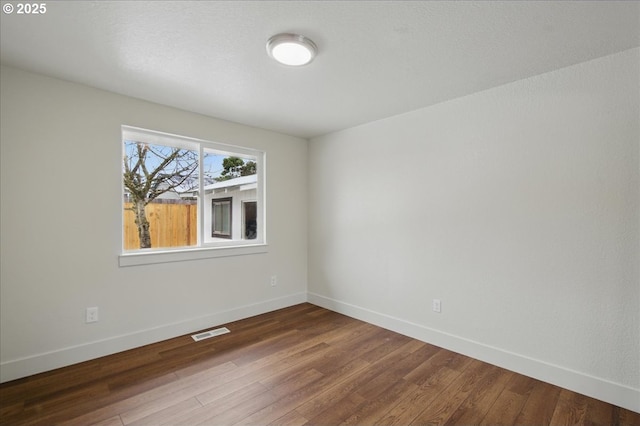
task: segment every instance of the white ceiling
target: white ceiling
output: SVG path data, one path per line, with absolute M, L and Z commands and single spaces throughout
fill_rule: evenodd
M 525 2 L 327 1 L 48 1 L 45 15 L 31 16 L 1 13 L 1 63 L 143 99 L 241 123 L 305 137 L 311 137 L 401 113 L 588 60 L 640 46 L 640 1 Z M 297 32 L 313 39 L 320 52 L 312 64 L 297 69 L 279 65 L 269 58 L 264 47 L 269 36 L 282 32 Z

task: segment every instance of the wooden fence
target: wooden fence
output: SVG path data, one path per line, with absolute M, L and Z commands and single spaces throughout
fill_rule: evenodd
M 152 248 L 173 247 L 188 246 L 197 244 L 197 204 L 173 203 L 151 203 L 146 206 L 147 219 L 150 223 L 150 231 Z M 129 209 L 133 204 L 125 202 L 124 219 L 124 250 L 131 250 L 139 249 L 140 245 L 137 227 L 135 223 L 135 213 Z

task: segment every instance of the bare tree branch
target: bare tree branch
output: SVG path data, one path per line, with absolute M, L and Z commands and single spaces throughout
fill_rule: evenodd
M 135 222 L 138 228 L 141 248 L 151 248 L 149 228 L 149 223 L 146 217 L 145 206 L 163 194 L 178 189 L 195 174 L 198 168 L 198 152 L 180 148 L 157 145 L 150 145 L 138 142 L 127 142 L 125 144 L 125 150 L 128 154 L 123 157 L 123 182 L 126 189 L 130 193 L 132 204 L 131 208 L 136 214 Z

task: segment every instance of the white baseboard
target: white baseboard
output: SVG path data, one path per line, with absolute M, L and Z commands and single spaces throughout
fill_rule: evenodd
M 286 296 L 207 315 L 132 333 L 48 352 L 0 363 L 0 383 L 24 377 L 108 355 L 183 335 L 207 328 L 231 322 L 294 305 L 306 302 L 307 296 L 305 292 Z
M 308 296 L 308 302 L 322 307 L 443 348 L 534 378 L 603 401 L 640 413 L 640 390 L 575 371 L 528 357 L 440 331 L 418 324 L 367 309 L 310 292 Z

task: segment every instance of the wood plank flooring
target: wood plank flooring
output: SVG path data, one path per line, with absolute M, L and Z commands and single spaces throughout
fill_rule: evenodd
M 232 333 L 197 342 L 184 336 L 0 385 L 0 424 L 5 425 L 100 425 L 104 426 L 141 425 L 335 425 L 339 424 L 430 425 L 640 425 L 639 414 L 487 364 L 306 303 L 225 325 Z

